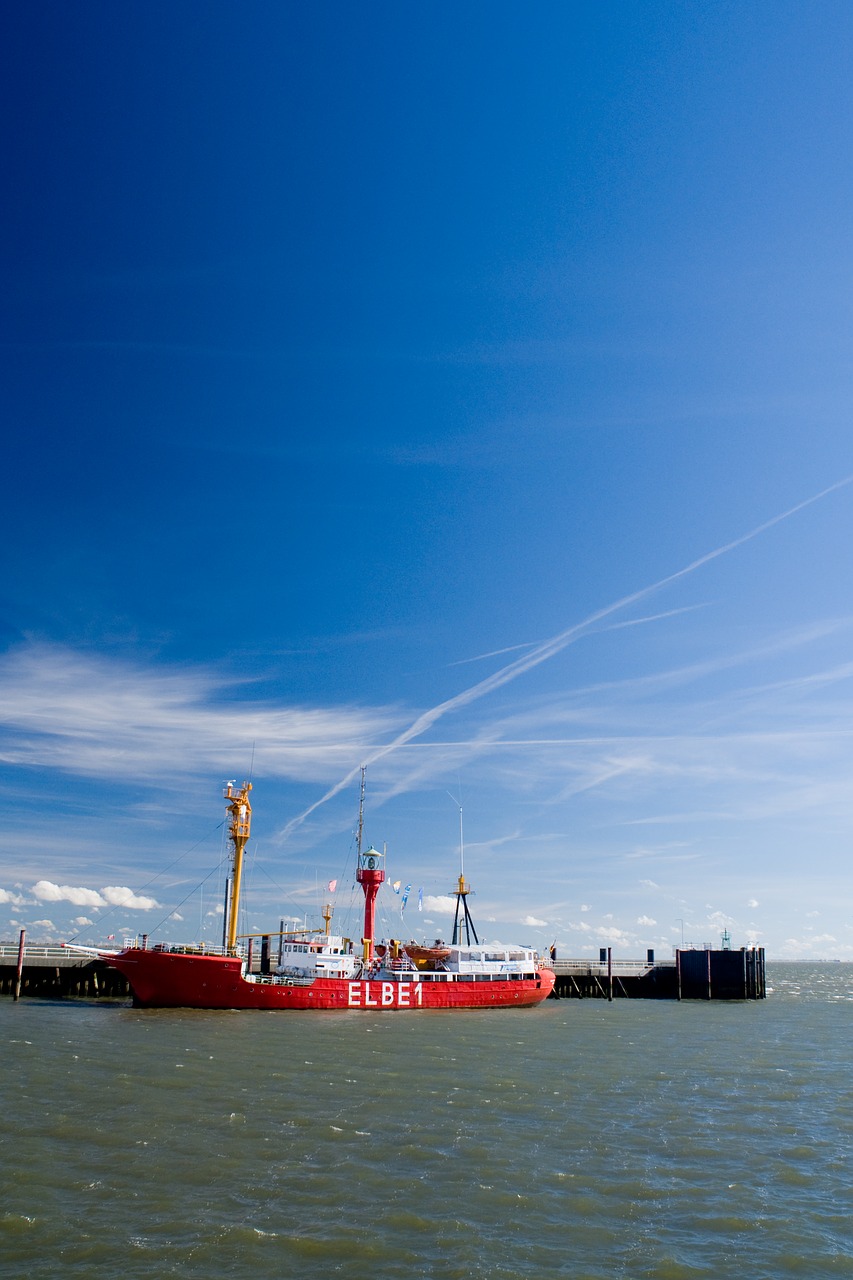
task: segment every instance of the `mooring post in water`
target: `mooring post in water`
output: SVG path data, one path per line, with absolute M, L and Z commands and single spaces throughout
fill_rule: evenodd
M 17 1001 L 20 996 L 22 981 L 22 974 L 25 946 L 26 929 L 21 929 L 20 934 L 14 994 L 14 1000 Z

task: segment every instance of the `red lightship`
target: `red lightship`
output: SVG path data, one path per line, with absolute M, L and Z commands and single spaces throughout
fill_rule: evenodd
M 244 849 L 251 830 L 250 782 L 237 791 L 229 783 L 224 793 L 229 813 L 233 860 L 230 898 L 224 947 L 128 944 L 119 950 L 73 948 L 96 955 L 126 976 L 137 1006 L 211 1009 L 415 1011 L 434 1009 L 517 1008 L 539 1005 L 552 991 L 556 977 L 531 948 L 480 945 L 473 929 L 466 899 L 470 891 L 462 874 L 456 887 L 457 911 L 452 944 L 423 945 L 392 940 L 388 946 L 375 947 L 375 899 L 385 878 L 384 855 L 371 847 L 362 853 L 360 812 L 356 878 L 364 893 L 364 934 L 357 950 L 350 939 L 331 933 L 332 907 L 325 907 L 323 931 L 294 931 L 265 935 L 267 959 L 270 938 L 280 936 L 278 964 L 268 972 L 252 973 L 246 949 L 238 948 L 237 923 Z

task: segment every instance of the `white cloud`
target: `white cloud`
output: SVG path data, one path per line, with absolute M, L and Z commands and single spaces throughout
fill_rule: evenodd
M 548 921 L 540 919 L 532 915 L 528 915 L 522 918 L 521 923 L 525 926 L 533 928 L 542 928 L 547 927 Z
M 123 886 L 107 886 L 102 889 L 103 896 L 110 905 L 120 906 L 130 909 L 147 911 L 160 906 L 156 899 L 136 894 L 130 888 Z
M 750 898 L 747 903 L 748 908 L 756 908 L 761 904 L 754 898 Z
M 44 919 L 40 920 L 36 920 L 32 922 L 32 928 L 38 928 L 49 931 L 55 931 L 56 927 L 52 921 L 48 919 Z
M 15 894 L 0 888 L 0 904 L 9 904 L 18 907 L 25 905 L 26 900 L 23 896 Z
M 591 910 L 591 906 L 588 904 L 581 904 L 580 909 L 581 912 L 588 912 Z
M 593 936 L 601 943 L 615 945 L 627 945 L 634 941 L 632 936 L 623 930 L 614 925 L 605 925 L 593 926 L 586 922 L 580 921 L 578 922 L 570 922 L 570 928 L 580 933 Z
M 108 886 L 99 891 L 79 886 L 59 885 L 47 880 L 39 880 L 31 889 L 37 899 L 44 902 L 69 902 L 74 905 L 100 908 L 108 905 L 121 906 L 131 909 L 149 910 L 160 906 L 155 899 L 135 894 L 130 888 L 122 886 Z
M 423 904 L 425 911 L 435 912 L 439 914 L 445 914 L 454 912 L 457 904 L 456 898 L 449 895 L 425 895 Z
M 654 926 L 658 923 L 656 920 L 646 915 L 638 916 L 636 923 L 642 926 Z
M 101 907 L 106 905 L 105 899 L 96 891 L 88 888 L 65 885 L 59 885 L 47 880 L 41 880 L 31 887 L 34 894 L 40 901 L 60 902 L 66 901 L 78 906 Z
M 643 879 L 639 882 L 642 886 L 656 890 L 657 890 L 661 887 L 657 883 L 650 879 Z
M 710 926 L 719 930 L 728 929 L 734 927 L 735 922 L 733 918 L 720 911 L 716 911 L 709 914 L 707 921 Z
M 595 928 L 594 932 L 596 936 L 605 942 L 622 944 L 630 942 L 632 938 L 626 932 L 614 926 L 602 927 Z
M 79 916 L 72 919 L 72 923 L 80 927 L 85 927 L 94 923 L 92 920 L 85 916 Z

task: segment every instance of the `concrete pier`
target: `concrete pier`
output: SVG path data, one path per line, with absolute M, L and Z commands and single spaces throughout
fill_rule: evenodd
M 130 992 L 127 980 L 116 970 L 99 960 L 78 955 L 59 947 L 28 945 L 24 952 L 20 980 L 20 997 L 75 998 L 130 998 Z M 0 944 L 0 995 L 9 995 L 14 997 L 17 983 L 18 945 Z

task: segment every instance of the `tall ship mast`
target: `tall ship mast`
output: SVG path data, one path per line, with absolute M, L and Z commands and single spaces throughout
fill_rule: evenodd
M 356 880 L 361 885 L 364 896 L 364 922 L 362 942 L 363 958 L 366 963 L 374 959 L 375 934 L 375 905 L 380 886 L 385 881 L 384 856 L 371 846 L 366 852 L 362 852 L 364 799 L 365 793 L 365 768 L 362 766 L 357 839 L 357 861 Z
M 233 790 L 235 783 L 228 782 L 224 791 L 224 798 L 228 801 L 227 810 L 230 820 L 229 837 L 233 847 L 232 854 L 232 872 L 226 911 L 225 949 L 231 954 L 236 954 L 236 946 L 244 851 L 250 835 L 251 821 L 251 805 L 249 801 L 249 793 L 252 789 L 252 782 L 244 782 L 243 786 L 237 793 Z
M 468 905 L 467 898 L 472 891 L 465 880 L 464 864 L 463 810 L 461 800 L 458 802 L 459 812 L 459 832 L 460 872 L 454 894 L 456 901 L 452 938 L 452 945 L 462 944 L 462 938 L 464 933 L 466 945 L 471 945 L 472 937 L 474 945 L 480 945 Z

